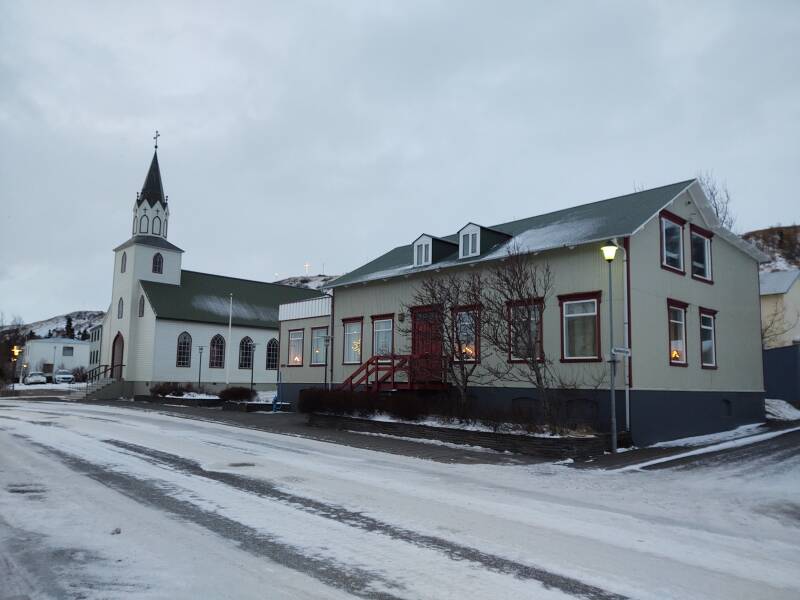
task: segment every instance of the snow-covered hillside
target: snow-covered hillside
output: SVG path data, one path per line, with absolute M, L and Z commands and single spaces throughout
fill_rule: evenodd
M 105 311 L 75 311 L 62 315 L 56 316 L 43 320 L 30 323 L 23 325 L 20 329 L 22 336 L 27 336 L 31 331 L 36 335 L 40 337 L 47 337 L 48 331 L 52 331 L 52 337 L 58 337 L 63 335 L 66 327 L 67 316 L 72 318 L 74 331 L 78 334 L 91 327 L 100 323 L 105 315 Z M 0 330 L 6 330 L 10 329 L 11 325 L 7 325 Z
M 746 233 L 741 237 L 754 244 L 760 249 L 772 257 L 770 262 L 761 265 L 761 271 L 779 271 L 800 268 L 800 225 L 793 225 L 789 226 L 778 226 Z
M 307 275 L 291 277 L 279 280 L 274 282 L 275 283 L 297 287 L 312 289 L 319 289 L 324 285 L 339 276 L 337 275 L 330 275 L 318 274 L 316 275 Z

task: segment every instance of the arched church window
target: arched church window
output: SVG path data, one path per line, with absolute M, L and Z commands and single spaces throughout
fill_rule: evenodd
M 144 316 L 145 308 L 145 300 L 143 295 L 141 295 L 139 300 L 138 309 L 138 314 L 139 318 Z
M 121 258 L 121 263 L 120 272 L 125 274 L 126 270 L 127 262 L 127 257 L 126 252 L 123 252 L 123 254 Z
M 156 235 L 160 235 L 161 233 L 161 219 L 157 216 L 155 217 L 154 217 L 152 222 L 151 233 Z
M 164 222 L 163 233 L 163 237 L 167 238 L 167 233 L 168 219 L 165 219 Z
M 137 232 L 136 225 L 137 227 L 137 218 L 134 214 L 132 226 L 132 233 L 134 236 Z
M 266 353 L 266 370 L 277 370 L 278 366 L 279 346 L 278 340 L 272 337 L 267 344 Z
M 149 220 L 147 216 L 148 215 L 142 215 L 139 221 L 139 233 L 146 233 L 148 232 Z
M 121 297 L 118 302 L 117 318 L 122 320 L 123 316 L 123 312 L 124 306 L 123 300 Z
M 225 340 L 221 335 L 217 334 L 211 339 L 209 350 L 209 368 L 224 368 L 225 360 Z
M 152 264 L 152 273 L 163 274 L 163 257 L 160 253 L 156 253 L 153 257 Z
M 188 332 L 182 332 L 178 337 L 177 342 L 176 363 L 176 367 L 191 367 L 192 338 Z
M 252 339 L 246 336 L 241 341 L 239 347 L 239 369 L 252 369 L 253 365 L 253 357 L 254 345 Z

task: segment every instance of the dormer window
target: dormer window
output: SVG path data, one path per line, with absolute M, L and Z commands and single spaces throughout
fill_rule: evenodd
M 416 242 L 414 246 L 414 267 L 429 265 L 431 264 L 431 241 L 429 238 L 423 237 Z
M 481 227 L 471 223 L 460 230 L 459 235 L 459 258 L 467 258 L 477 256 L 480 254 L 480 237 Z

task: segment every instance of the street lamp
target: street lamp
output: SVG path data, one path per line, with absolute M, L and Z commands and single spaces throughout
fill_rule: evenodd
M 255 353 L 255 349 L 258 343 L 250 342 L 250 354 L 251 370 L 250 387 L 251 399 L 252 397 L 253 388 L 254 382 L 254 373 Z
M 202 362 L 202 358 L 204 347 L 202 346 L 198 346 L 199 353 L 198 368 L 198 392 L 200 392 L 202 388 L 201 380 Z
M 612 453 L 617 453 L 617 430 L 616 415 L 615 392 L 615 358 L 613 338 L 613 301 L 612 272 L 611 265 L 615 257 L 617 251 L 617 247 L 612 241 L 608 241 L 605 245 L 601 247 L 601 252 L 608 265 L 608 284 L 609 326 L 609 358 L 610 380 L 610 399 L 611 421 L 611 449 Z

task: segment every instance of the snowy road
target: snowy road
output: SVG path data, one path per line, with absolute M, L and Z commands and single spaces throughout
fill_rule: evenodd
M 787 448 L 771 459 L 764 456 L 652 471 L 604 472 L 553 465 L 452 465 L 150 412 L 113 407 L 0 400 L 0 598 L 543 598 L 800 598 L 800 452 Z

